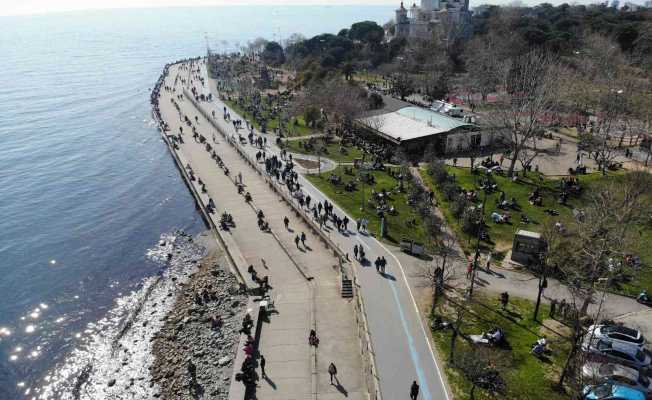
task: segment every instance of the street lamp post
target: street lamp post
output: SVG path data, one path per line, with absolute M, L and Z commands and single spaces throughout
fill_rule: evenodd
M 364 171 L 365 170 L 364 165 L 365 153 L 363 153 L 362 156 L 362 160 L 360 166 L 360 179 L 362 188 L 361 189 L 361 195 L 362 193 L 361 200 L 361 206 L 360 210 L 364 212 L 365 208 L 365 197 L 364 186 L 365 182 Z
M 545 271 L 544 254 L 539 252 L 539 257 L 538 261 L 539 271 L 538 294 L 533 317 L 536 322 L 538 319 L 538 315 L 541 299 L 543 292 L 547 286 L 547 279 Z

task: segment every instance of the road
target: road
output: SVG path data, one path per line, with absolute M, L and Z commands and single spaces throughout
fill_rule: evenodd
M 361 292 L 365 302 L 367 314 L 383 398 L 390 400 L 404 398 L 408 395 L 410 386 L 415 379 L 421 387 L 420 400 L 449 400 L 449 394 L 429 338 L 429 333 L 420 315 L 401 262 L 381 243 L 371 236 L 356 232 L 354 229 L 342 234 L 329 230 L 330 239 L 337 244 L 343 252 L 351 254 L 354 244 L 364 247 L 368 260 L 384 255 L 388 263 L 386 276 L 379 275 L 372 266 L 356 265 Z M 232 118 L 243 119 L 218 99 L 215 82 L 206 78 L 209 88 L 196 86 L 197 90 L 205 94 L 212 93 L 214 98 L 213 102 L 202 102 L 201 105 L 209 115 L 214 111 L 216 116 L 214 120 L 222 131 L 229 135 L 237 135 L 233 125 L 225 121 L 222 117 L 224 107 L 228 108 Z M 304 177 L 300 175 L 299 182 L 304 193 L 310 195 L 314 202 L 328 201 L 334 203 L 316 188 Z M 275 154 L 280 157 L 280 149 L 274 145 L 276 137 L 267 133 L 267 155 Z M 253 160 L 258 149 L 246 144 L 241 147 Z M 347 214 L 335 204 L 334 209 L 335 213 L 342 217 Z

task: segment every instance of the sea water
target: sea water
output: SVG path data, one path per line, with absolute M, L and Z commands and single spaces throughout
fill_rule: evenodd
M 152 332 L 134 332 L 143 324 L 130 324 L 128 333 L 123 331 L 125 321 L 136 320 L 145 307 L 135 307 L 147 295 L 170 292 L 170 276 L 187 273 L 186 265 L 171 266 L 156 256 L 161 239 L 169 246 L 179 229 L 194 235 L 205 228 L 152 120 L 148 95 L 166 62 L 205 54 L 207 45 L 214 51 L 235 50 L 257 37 L 281 40 L 296 32 L 308 36 L 324 32 L 336 33 L 356 21 L 372 20 L 382 24 L 392 17 L 392 7 L 347 6 L 261 7 L 235 7 L 114 10 L 0 18 L 0 212 L 0 399 L 47 398 L 103 398 L 96 387 L 82 385 L 86 382 L 99 382 L 97 376 L 121 361 L 107 346 L 119 335 L 146 335 Z M 139 366 L 148 359 L 148 345 L 130 349 L 131 356 L 126 362 Z M 192 260 L 199 250 L 183 248 L 181 260 Z M 137 398 L 151 397 L 145 384 Z

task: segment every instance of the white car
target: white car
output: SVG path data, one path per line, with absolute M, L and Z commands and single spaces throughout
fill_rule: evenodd
M 652 394 L 652 383 L 648 377 L 640 373 L 636 369 L 613 363 L 586 362 L 582 369 L 582 376 L 586 379 L 596 383 L 610 382 L 642 391 L 649 398 Z
M 587 337 L 582 344 L 582 350 L 590 355 L 589 359 L 592 361 L 611 362 L 622 364 L 637 369 L 650 367 L 652 359 L 646 351 L 635 345 L 618 342 L 611 342 L 599 339 Z
M 603 340 L 609 342 L 617 342 L 631 345 L 635 345 L 641 348 L 645 345 L 645 339 L 640 331 L 620 325 L 591 325 L 588 330 L 587 336 L 591 336 L 594 338 Z

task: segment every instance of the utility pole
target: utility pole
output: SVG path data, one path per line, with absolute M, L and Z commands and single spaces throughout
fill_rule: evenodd
M 484 195 L 482 205 L 478 231 L 477 236 L 474 259 L 472 267 L 471 279 L 471 283 L 469 291 L 469 299 L 471 299 L 473 294 L 475 278 L 477 268 L 478 264 L 478 260 L 480 255 L 479 249 L 480 245 L 481 236 L 484 226 L 484 212 L 487 198 L 487 194 L 485 191 Z

